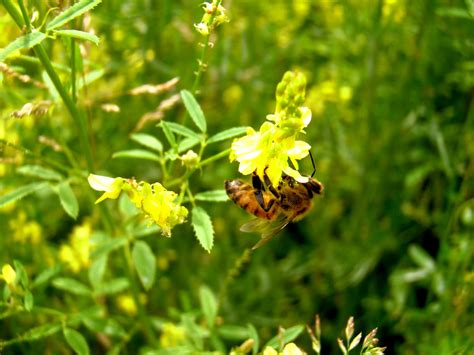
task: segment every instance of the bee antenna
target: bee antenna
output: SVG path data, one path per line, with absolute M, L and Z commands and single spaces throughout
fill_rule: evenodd
M 316 172 L 316 168 L 313 157 L 311 151 L 309 151 L 309 155 L 312 163 L 313 169 L 313 173 L 312 171 L 311 177 L 313 177 Z

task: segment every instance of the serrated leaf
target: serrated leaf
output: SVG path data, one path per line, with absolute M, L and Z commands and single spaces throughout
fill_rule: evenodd
M 184 104 L 191 118 L 196 125 L 200 130 L 201 132 L 205 133 L 207 129 L 206 119 L 202 110 L 200 106 L 194 97 L 192 93 L 186 90 L 182 90 L 180 93 Z
M 55 34 L 63 37 L 76 38 L 74 39 L 85 40 L 93 43 L 98 46 L 100 40 L 97 36 L 91 33 L 78 30 L 58 30 L 53 32 Z
M 86 340 L 82 334 L 77 331 L 73 329 L 68 328 L 64 328 L 63 331 L 64 336 L 67 342 L 75 352 L 76 354 L 83 355 L 88 355 L 90 352 L 89 347 Z
M 47 186 L 48 185 L 46 182 L 38 183 L 36 182 L 31 184 L 23 186 L 4 195 L 0 197 L 0 207 L 1 207 L 9 203 L 10 203 L 14 202 Z
M 97 295 L 107 295 L 116 294 L 125 290 L 129 288 L 130 284 L 127 278 L 118 278 L 110 281 L 104 282 L 97 286 L 94 293 Z
M 84 284 L 74 279 L 68 278 L 57 278 L 52 281 L 52 284 L 55 288 L 78 295 L 85 296 L 87 296 L 91 294 L 91 290 Z
M 5 47 L 0 50 L 0 62 L 3 62 L 6 58 L 17 50 L 22 49 L 31 48 L 40 43 L 47 37 L 45 33 L 39 32 L 31 32 L 16 39 Z
M 156 161 L 160 162 L 160 157 L 154 153 L 151 152 L 146 150 L 137 149 L 133 149 L 133 150 L 120 151 L 113 154 L 111 158 L 119 158 L 138 159 L 142 159 Z
M 168 120 L 166 123 L 168 127 L 169 127 L 171 131 L 177 134 L 185 137 L 190 138 L 198 139 L 198 142 L 201 138 L 201 136 L 197 133 L 186 127 L 180 124 L 174 122 L 170 122 Z
M 191 137 L 183 139 L 179 144 L 178 151 L 178 153 L 181 153 L 188 150 L 198 144 L 201 140 L 200 138 L 192 137 Z
M 68 182 L 61 182 L 58 187 L 58 195 L 62 206 L 68 215 L 74 219 L 76 219 L 78 215 L 79 209 L 79 205 L 76 197 L 73 191 L 70 186 Z
M 213 246 L 214 232 L 211 220 L 208 214 L 203 208 L 197 206 L 192 209 L 192 225 L 196 236 L 199 242 L 204 249 L 205 249 L 209 254 Z
M 214 295 L 210 289 L 206 286 L 201 286 L 199 292 L 201 308 L 206 319 L 209 328 L 212 329 L 214 326 L 217 315 L 218 308 L 217 301 Z
M 48 23 L 47 30 L 50 31 L 59 27 L 67 23 L 77 17 L 90 10 L 99 4 L 100 4 L 102 0 L 81 0 L 61 13 Z
M 131 139 L 136 142 L 148 148 L 152 149 L 156 151 L 161 152 L 163 151 L 163 146 L 161 142 L 155 137 L 154 136 L 142 133 L 136 133 L 131 135 Z
M 155 256 L 153 252 L 147 243 L 143 241 L 137 241 L 134 245 L 132 251 L 132 255 L 136 271 L 143 286 L 147 290 L 151 289 L 155 280 L 156 263 Z
M 248 128 L 246 127 L 235 127 L 223 131 L 216 134 L 208 139 L 207 142 L 209 144 L 225 140 L 239 136 L 245 134 Z
M 62 178 L 61 174 L 51 169 L 45 168 L 41 166 L 37 165 L 24 165 L 17 169 L 16 172 L 23 175 L 33 177 L 35 177 L 46 180 L 51 180 L 60 181 Z
M 34 298 L 32 294 L 29 290 L 26 290 L 25 292 L 24 301 L 24 305 L 25 309 L 29 312 L 33 309 L 34 302 Z
M 95 290 L 102 282 L 103 277 L 106 269 L 108 257 L 108 254 L 103 254 L 92 262 L 89 268 L 88 273 L 89 280 Z
M 276 336 L 269 340 L 264 347 L 264 348 L 268 346 L 275 348 L 278 348 L 280 342 L 286 344 L 292 341 L 298 337 L 304 329 L 304 325 L 297 325 L 284 330 L 283 333 Z
M 222 190 L 213 190 L 197 193 L 194 197 L 195 200 L 202 201 L 223 202 L 228 201 L 229 199 L 225 190 L 221 189 Z

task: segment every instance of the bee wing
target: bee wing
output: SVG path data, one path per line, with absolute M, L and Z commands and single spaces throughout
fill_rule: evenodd
M 252 251 L 262 246 L 272 239 L 276 235 L 290 223 L 292 219 L 282 213 L 276 220 L 271 221 L 264 219 L 256 218 L 244 224 L 240 229 L 241 231 L 246 232 L 254 232 L 261 233 L 261 239 L 256 245 L 252 247 Z

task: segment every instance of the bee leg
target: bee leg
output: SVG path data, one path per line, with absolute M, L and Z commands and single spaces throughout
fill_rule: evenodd
M 310 149 L 309 151 L 309 155 L 312 163 L 313 169 L 313 173 L 312 171 L 311 177 L 313 177 L 316 172 L 316 168 L 313 157 Z
M 274 204 L 275 200 L 270 200 L 268 206 L 265 206 L 265 203 L 263 195 L 263 191 L 265 191 L 265 187 L 264 185 L 258 176 L 254 173 L 252 177 L 252 184 L 254 188 L 254 194 L 257 201 L 262 209 L 266 212 L 268 212 Z
M 266 169 L 268 168 L 265 168 L 264 173 L 264 181 L 270 191 L 276 198 L 280 198 L 280 194 L 278 192 L 274 187 L 271 182 L 267 174 L 266 173 Z

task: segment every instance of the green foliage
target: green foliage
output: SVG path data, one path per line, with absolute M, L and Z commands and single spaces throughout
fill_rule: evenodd
M 0 353 L 97 353 L 186 354 L 209 353 L 258 354 L 268 345 L 279 351 L 293 343 L 308 353 L 377 353 L 374 327 L 390 354 L 465 354 L 474 348 L 473 270 L 474 258 L 474 120 L 472 43 L 474 4 L 469 0 L 409 1 L 214 1 L 204 6 L 172 1 L 118 0 L 0 1 L 0 292 Z M 289 115 L 298 114 L 274 89 L 287 70 L 303 73 L 307 79 L 305 104 L 312 110 L 312 120 L 300 138 L 311 145 L 318 179 L 326 188 L 304 220 L 291 224 L 263 248 L 250 251 L 260 236 L 242 234 L 238 228 L 253 217 L 227 200 L 223 180 L 237 178 L 250 182 L 229 159 L 231 142 L 247 133 L 250 126 L 257 131 L 277 102 Z M 123 178 L 128 185 L 159 182 L 167 191 L 175 193 L 174 203 L 189 210 L 185 223 L 173 225 L 171 238 L 162 237 L 163 228 L 143 214 L 143 201 L 128 190 L 117 199 L 94 204 L 99 196 L 86 181 L 90 173 Z M 298 169 L 303 176 L 312 174 L 311 158 L 304 158 Z M 3 264 L 12 265 L 14 281 L 2 272 Z M 164 204 L 148 208 L 150 212 L 164 213 Z M 320 316 L 314 326 L 305 328 L 317 312 Z M 360 331 L 355 331 L 352 316 L 358 319 Z

